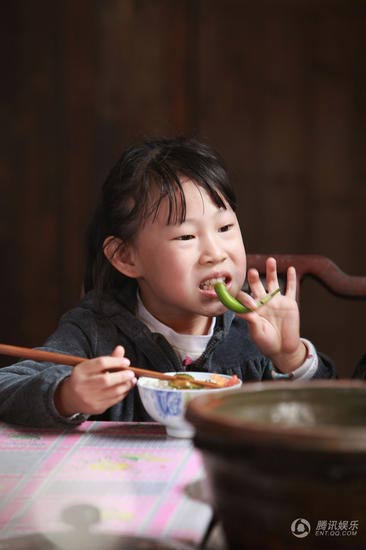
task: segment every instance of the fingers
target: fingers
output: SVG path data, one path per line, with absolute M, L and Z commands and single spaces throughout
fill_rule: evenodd
M 108 385 L 112 386 L 118 384 L 123 384 L 136 377 L 133 370 L 129 369 L 130 365 L 130 360 L 124 356 L 125 351 L 122 346 L 116 346 L 111 355 L 98 357 L 92 359 L 88 359 L 80 363 L 73 369 L 72 374 L 73 377 L 77 376 L 86 379 L 90 379 L 94 377 L 101 377 L 104 381 L 108 381 Z
M 256 269 L 250 269 L 248 272 L 248 282 L 251 290 L 252 296 L 256 299 L 263 297 L 267 293 L 272 293 L 280 286 L 279 284 L 277 270 L 277 264 L 275 258 L 271 257 L 266 260 L 266 289 L 264 286 Z M 287 269 L 286 295 L 292 299 L 296 299 L 297 278 L 295 268 L 291 266 Z
M 127 394 L 136 384 L 137 380 L 133 370 L 130 369 L 130 361 L 124 355 L 125 351 L 122 346 L 117 346 L 109 356 L 104 356 L 85 360 L 72 369 L 68 384 L 64 383 L 66 396 L 64 396 L 67 406 L 65 410 L 75 410 L 89 414 L 99 414 L 123 399 Z
M 274 258 L 271 257 L 266 260 L 266 288 L 265 288 L 258 272 L 256 269 L 250 269 L 248 272 L 248 281 L 253 297 L 256 299 L 262 298 L 267 292 L 270 293 L 276 290 L 279 286 L 276 261 Z
M 114 349 L 112 353 L 111 354 L 112 357 L 120 357 L 120 358 L 124 357 L 125 351 L 125 350 L 122 345 L 117 345 Z
M 132 370 L 127 370 L 110 371 L 106 370 L 93 375 L 83 372 L 77 372 L 77 366 L 72 372 L 70 379 L 70 384 L 73 395 L 75 394 L 78 405 L 76 408 L 79 412 L 83 412 L 89 414 L 99 414 L 123 399 L 127 394 L 136 384 L 137 380 Z
M 101 414 L 109 408 L 113 406 L 124 399 L 133 386 L 125 385 L 119 385 L 111 389 L 96 393 L 91 399 L 90 393 L 87 398 L 81 402 L 83 403 L 81 409 L 79 406 L 78 411 L 84 412 L 86 414 Z
M 268 293 L 270 293 L 277 289 L 279 286 L 278 278 L 277 273 L 277 264 L 275 259 L 271 257 L 267 259 L 266 264 L 266 279 L 267 289 Z
M 126 370 L 127 371 L 110 372 L 106 372 L 99 376 L 97 382 L 98 386 L 97 390 L 101 401 L 110 401 L 115 403 L 124 398 L 127 394 L 137 384 L 137 379 L 132 371 Z
M 248 277 L 248 282 L 252 296 L 256 299 L 262 297 L 266 292 L 266 291 L 260 278 L 258 271 L 255 269 L 250 269 L 248 272 L 247 279 Z
M 296 271 L 294 267 L 289 267 L 287 273 L 287 279 L 286 290 L 285 294 L 290 298 L 296 300 L 297 279 L 296 275 Z
M 126 357 L 119 355 L 115 356 L 111 355 L 112 356 L 105 356 L 99 357 L 92 359 L 87 360 L 77 365 L 74 370 L 77 369 L 84 372 L 88 375 L 96 375 L 108 370 L 110 371 L 126 369 L 130 366 L 130 361 Z
M 113 388 L 116 386 L 125 386 L 128 388 L 128 392 L 136 383 L 136 378 L 134 372 L 130 370 L 121 370 L 119 371 L 106 371 L 101 374 L 101 378 L 100 382 L 103 388 Z
M 268 258 L 266 262 L 266 273 L 267 289 L 269 293 L 273 292 L 279 286 L 276 261 L 274 258 Z M 296 270 L 292 265 L 287 271 L 286 290 L 285 295 L 292 299 L 296 299 L 296 293 L 297 283 Z
M 257 303 L 254 298 L 245 292 L 240 290 L 237 296 L 237 300 L 242 304 L 251 310 L 253 310 L 257 308 Z M 237 315 L 241 315 L 246 316 L 247 314 L 245 313 L 241 314 L 241 313 Z
M 107 356 L 98 358 L 94 360 L 89 360 L 87 364 L 81 364 L 75 368 L 72 377 L 75 376 L 83 383 L 93 387 L 99 393 L 107 392 L 111 389 L 122 388 L 121 393 L 126 393 L 131 390 L 137 381 L 136 377 L 133 371 L 128 368 L 130 364 L 129 360 L 125 358 Z

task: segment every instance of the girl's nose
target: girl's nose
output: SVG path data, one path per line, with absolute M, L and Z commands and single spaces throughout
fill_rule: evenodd
M 207 263 L 216 264 L 221 262 L 225 260 L 227 256 L 225 252 L 219 244 L 214 240 L 216 239 L 206 239 L 201 249 L 200 262 L 204 264 Z

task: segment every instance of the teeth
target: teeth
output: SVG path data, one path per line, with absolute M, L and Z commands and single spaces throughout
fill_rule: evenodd
M 218 277 L 220 278 L 215 278 L 209 279 L 200 284 L 200 288 L 204 289 L 205 290 L 209 290 L 213 288 L 216 283 L 221 282 L 225 282 L 225 277 Z

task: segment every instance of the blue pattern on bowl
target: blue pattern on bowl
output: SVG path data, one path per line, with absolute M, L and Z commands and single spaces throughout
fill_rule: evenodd
M 178 416 L 182 414 L 182 400 L 181 395 L 175 392 L 156 391 L 153 395 L 154 395 L 156 405 L 160 413 L 163 417 L 170 416 Z

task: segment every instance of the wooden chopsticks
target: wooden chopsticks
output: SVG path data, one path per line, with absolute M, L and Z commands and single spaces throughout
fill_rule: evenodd
M 59 364 L 74 366 L 88 359 L 88 358 L 40 350 L 24 347 L 2 344 L 0 344 L 0 354 L 10 356 L 38 361 L 46 361 Z M 144 376 L 157 379 L 170 381 L 175 380 L 181 380 L 182 376 L 178 375 L 170 376 L 160 372 L 138 368 L 130 365 L 129 367 L 120 367 L 120 369 L 131 370 L 135 373 L 136 377 Z M 197 380 L 195 378 L 194 384 L 204 387 L 211 388 L 219 388 L 218 384 L 213 382 Z

